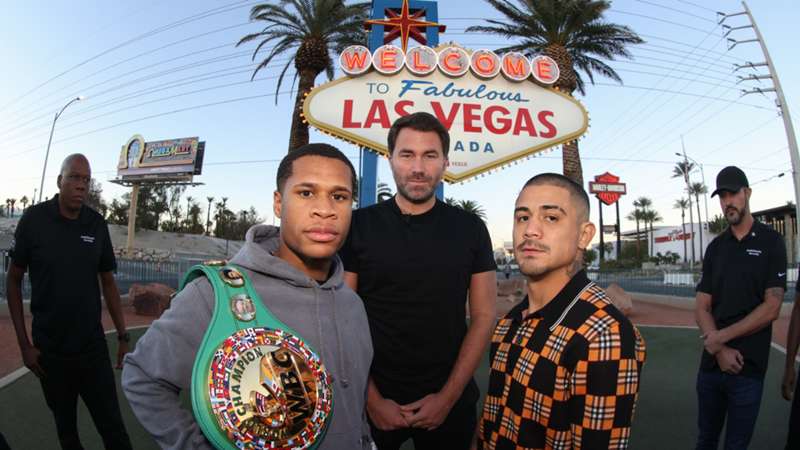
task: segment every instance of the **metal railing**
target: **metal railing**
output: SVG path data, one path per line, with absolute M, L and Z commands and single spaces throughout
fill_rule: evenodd
M 191 266 L 202 262 L 197 260 L 180 260 L 159 262 L 122 259 L 118 259 L 115 277 L 120 293 L 125 295 L 133 284 L 160 283 L 177 289 L 181 278 Z M 31 295 L 30 283 L 26 272 L 23 284 L 23 298 L 29 299 Z M 5 269 L 0 280 L 0 301 L 5 301 L 6 283 Z
M 588 276 L 604 289 L 614 282 L 627 292 L 670 296 L 695 298 L 695 288 L 700 278 L 701 271 L 677 270 L 672 269 L 666 270 L 656 267 L 655 269 L 645 270 L 592 270 L 587 271 Z M 798 278 L 798 271 L 797 266 L 789 268 L 787 275 L 787 288 L 784 298 L 784 302 L 793 302 L 795 294 L 795 288 Z M 497 270 L 497 280 L 505 280 L 505 273 L 501 270 Z M 514 277 L 522 276 L 516 269 L 510 276 Z
M 694 297 L 696 285 L 700 277 L 700 271 L 652 270 L 616 270 L 588 271 L 589 277 L 603 287 L 615 283 L 628 292 L 685 297 Z M 115 277 L 120 293 L 125 295 L 133 284 L 160 283 L 177 289 L 181 278 L 191 266 L 202 262 L 198 260 L 186 259 L 159 262 L 122 259 L 118 259 Z M 797 279 L 797 267 L 791 267 L 789 271 L 787 290 L 783 301 L 793 301 Z M 5 301 L 5 265 L 0 278 L 0 301 Z M 29 300 L 31 293 L 30 284 L 26 273 L 23 285 L 23 297 Z M 498 280 L 506 279 L 503 271 L 497 271 Z M 520 276 L 519 271 L 513 271 L 512 277 Z

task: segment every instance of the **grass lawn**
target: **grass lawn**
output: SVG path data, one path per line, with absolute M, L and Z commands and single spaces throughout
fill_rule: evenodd
M 696 433 L 696 405 L 694 382 L 699 361 L 700 344 L 696 330 L 642 327 L 641 331 L 647 343 L 648 352 L 632 435 L 631 449 L 693 449 Z M 4 434 L 12 449 L 58 449 L 53 419 L 44 401 L 38 381 L 30 372 L 0 391 L 0 431 Z M 755 435 L 750 447 L 754 450 L 782 449 L 785 442 L 790 405 L 781 398 L 779 390 L 784 358 L 783 354 L 773 349 L 770 356 L 770 364 Z M 145 430 L 138 423 L 118 387 L 122 412 L 135 449 L 158 449 Z M 79 402 L 79 429 L 84 447 L 91 449 L 102 449 L 102 443 L 83 404 Z M 485 389 L 488 373 L 488 356 L 477 373 L 479 388 Z M 110 335 L 109 348 L 113 355 L 116 350 L 116 340 Z M 131 334 L 135 341 L 144 330 L 136 330 Z M 412 445 L 406 445 L 403 449 L 412 449 Z

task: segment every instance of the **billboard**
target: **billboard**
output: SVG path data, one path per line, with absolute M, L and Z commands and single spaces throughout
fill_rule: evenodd
M 191 181 L 194 175 L 201 175 L 205 143 L 194 137 L 147 142 L 139 135 L 135 135 L 122 147 L 119 158 L 117 175 L 119 180 L 132 182 L 139 181 Z
M 303 105 L 304 118 L 314 127 L 334 136 L 388 155 L 386 144 L 389 128 L 398 117 L 424 110 L 434 115 L 449 129 L 451 142 L 448 167 L 444 175 L 445 181 L 458 182 L 548 148 L 580 137 L 588 127 L 588 116 L 582 105 L 573 98 L 550 87 L 558 78 L 558 68 L 553 60 L 543 55 L 529 59 L 517 52 L 500 56 L 489 50 L 472 51 L 450 44 L 434 48 L 424 46 L 411 48 L 406 53 L 394 45 L 384 45 L 372 53 L 366 47 L 354 46 L 345 50 L 339 57 L 345 76 L 317 87 L 310 92 Z

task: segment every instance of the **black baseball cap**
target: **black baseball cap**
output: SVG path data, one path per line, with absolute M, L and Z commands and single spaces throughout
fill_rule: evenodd
M 721 170 L 717 176 L 716 181 L 716 188 L 711 195 L 712 197 L 723 191 L 734 193 L 738 192 L 742 187 L 749 187 L 748 179 L 743 171 L 737 167 L 733 166 L 728 166 Z

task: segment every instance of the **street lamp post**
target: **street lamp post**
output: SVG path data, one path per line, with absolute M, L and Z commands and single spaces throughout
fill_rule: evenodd
M 58 119 L 65 109 L 73 103 L 86 99 L 82 96 L 78 96 L 67 103 L 59 112 L 55 114 L 48 142 L 41 179 L 39 191 L 39 203 L 42 201 L 43 187 L 47 164 L 49 156 L 49 152 L 53 136 L 55 124 Z

